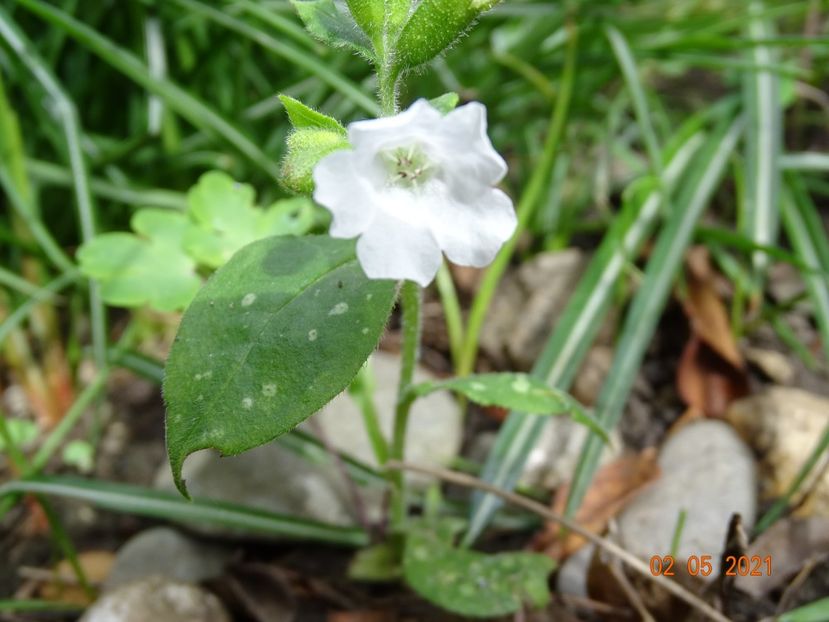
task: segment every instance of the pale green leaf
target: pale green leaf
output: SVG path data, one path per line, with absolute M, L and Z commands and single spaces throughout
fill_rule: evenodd
M 189 228 L 184 237 L 183 244 L 186 251 L 201 264 L 214 268 L 221 266 L 238 250 L 253 241 L 274 235 L 300 235 L 306 233 L 313 224 L 313 205 L 306 199 L 293 199 L 278 202 L 266 210 L 254 208 L 255 192 L 251 186 L 236 182 L 225 173 L 214 171 L 204 174 L 188 194 L 188 212 L 195 225 Z
M 81 271 L 87 276 L 100 281 L 102 298 L 109 304 L 128 307 L 150 306 L 161 311 L 169 311 L 183 308 L 190 302 L 202 283 L 195 271 L 196 264 L 182 249 L 183 237 L 190 226 L 184 214 L 157 209 L 144 209 L 136 213 L 132 220 L 132 227 L 140 236 L 123 232 L 102 234 L 82 245 L 77 254 Z

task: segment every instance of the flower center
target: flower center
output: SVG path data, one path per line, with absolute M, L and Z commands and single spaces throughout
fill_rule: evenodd
M 393 185 L 408 187 L 416 186 L 427 179 L 430 175 L 434 165 L 419 146 L 415 144 L 407 146 L 394 148 L 381 153 L 386 163 L 389 171 L 389 182 Z

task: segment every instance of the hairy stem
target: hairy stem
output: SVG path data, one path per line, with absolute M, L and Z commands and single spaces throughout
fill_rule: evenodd
M 404 460 L 406 432 L 409 415 L 413 400 L 410 390 L 419 353 L 421 333 L 422 288 L 414 282 L 404 281 L 401 290 L 401 296 L 403 340 L 401 369 L 390 454 L 390 459 L 399 461 Z M 391 480 L 393 484 L 392 515 L 392 524 L 398 528 L 405 522 L 407 514 L 407 506 L 404 473 L 398 469 L 391 474 Z

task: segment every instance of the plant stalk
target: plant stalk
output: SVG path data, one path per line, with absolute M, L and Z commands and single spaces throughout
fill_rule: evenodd
M 418 284 L 406 280 L 401 287 L 401 296 L 403 340 L 401 369 L 390 454 L 392 460 L 400 461 L 404 460 L 406 433 L 409 415 L 414 399 L 410 390 L 419 353 L 421 335 L 422 289 Z M 407 505 L 404 474 L 399 469 L 390 474 L 393 487 L 392 510 L 392 525 L 397 528 L 404 524 L 407 514 Z

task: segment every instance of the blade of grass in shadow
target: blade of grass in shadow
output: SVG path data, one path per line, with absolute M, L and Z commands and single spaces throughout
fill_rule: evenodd
M 67 498 L 92 504 L 103 509 L 190 524 L 221 526 L 269 536 L 330 543 L 359 548 L 368 544 L 368 536 L 361 529 L 334 526 L 218 501 L 206 499 L 185 500 L 176 493 L 168 493 L 125 484 L 58 476 L 16 480 L 0 485 L 0 498 L 9 495 L 29 493 Z
M 639 77 L 639 73 L 634 56 L 623 34 L 615 26 L 607 25 L 605 29 L 605 33 L 611 45 L 623 75 L 632 100 L 637 121 L 639 125 L 652 170 L 656 178 L 661 178 L 662 160 L 661 151 L 650 113 L 644 88 Z
M 41 0 L 17 0 L 17 4 L 36 14 L 55 27 L 62 29 L 78 42 L 139 85 L 162 98 L 168 106 L 197 127 L 211 131 L 224 139 L 275 180 L 279 180 L 279 165 L 272 160 L 249 138 L 230 122 L 216 112 L 206 104 L 183 89 L 172 81 L 155 78 L 139 58 L 74 18 Z
M 95 207 L 89 187 L 89 178 L 87 165 L 81 146 L 81 131 L 79 118 L 76 107 L 48 66 L 42 60 L 29 40 L 5 12 L 0 7 L 0 36 L 13 51 L 19 60 L 46 92 L 51 100 L 54 115 L 58 118 L 65 138 L 65 146 L 71 172 L 82 241 L 88 243 L 95 235 Z M 90 322 L 93 346 L 93 356 L 96 364 L 100 369 L 105 365 L 106 355 L 106 319 L 104 307 L 98 284 L 90 280 L 88 288 L 90 305 Z
M 68 274 L 77 273 L 77 269 L 71 260 L 65 253 L 51 234 L 37 217 L 31 207 L 20 194 L 5 167 L 0 162 L 0 186 L 8 199 L 8 203 L 24 223 L 45 255 L 55 267 Z
M 595 409 L 598 420 L 610 431 L 617 424 L 665 305 L 698 221 L 723 176 L 729 159 L 743 130 L 744 122 L 741 118 L 713 134 L 697 157 L 675 203 L 675 209 L 657 239 L 646 269 L 644 277 L 627 314 L 616 349 L 612 365 L 598 398 Z M 567 505 L 567 512 L 571 517 L 579 507 L 596 470 L 602 447 L 602 440 L 590 433 L 585 443 L 573 479 Z
M 78 279 L 78 275 L 74 273 L 62 275 L 40 288 L 37 288 L 31 297 L 20 305 L 4 319 L 0 323 L 0 343 L 1 345 L 11 332 L 27 319 L 38 303 L 53 299 L 54 295 L 73 283 Z
M 782 107 L 779 95 L 779 81 L 776 75 L 767 69 L 757 68 L 744 74 L 744 106 L 747 116 L 746 146 L 745 157 L 746 173 L 745 202 L 743 206 L 743 230 L 756 244 L 773 245 L 777 238 L 779 199 L 781 174 L 778 162 L 781 147 Z M 747 35 L 754 39 L 772 38 L 774 34 L 774 24 L 771 18 L 764 15 L 764 2 L 760 0 L 751 0 L 748 7 Z M 775 61 L 775 52 L 771 46 L 755 45 L 747 52 L 749 59 L 759 66 L 770 65 Z M 752 257 L 756 283 L 760 286 L 769 258 L 764 252 L 753 252 Z
M 779 159 L 779 164 L 782 170 L 810 171 L 823 172 L 829 171 L 829 154 L 817 152 L 784 153 Z
M 564 390 L 568 388 L 599 329 L 609 307 L 614 285 L 630 258 L 636 254 L 648 237 L 660 214 L 661 192 L 653 188 L 643 200 L 626 201 L 622 212 L 616 217 L 561 316 L 555 330 L 531 372 L 554 387 Z M 512 411 L 502 427 L 485 463 L 481 478 L 502 489 L 514 489 L 537 438 L 548 421 L 532 415 Z M 681 176 L 703 141 L 703 133 L 698 126 L 687 135 L 682 133 L 677 149 L 665 166 L 665 185 L 668 190 Z M 482 532 L 502 503 L 495 495 L 475 494 L 469 528 L 464 541 L 469 544 Z
M 89 183 L 92 193 L 102 198 L 128 205 L 144 207 L 156 207 L 177 210 L 185 210 L 187 206 L 186 194 L 155 188 L 145 188 L 127 187 L 99 179 L 92 178 Z M 70 171 L 58 165 L 48 162 L 29 159 L 26 163 L 27 171 L 34 182 L 59 187 L 72 187 L 72 177 Z
M 304 69 L 347 97 L 367 112 L 375 116 L 381 115 L 379 105 L 355 85 L 341 75 L 331 70 L 329 66 L 311 56 L 305 51 L 297 49 L 290 45 L 273 37 L 264 31 L 228 14 L 196 0 L 172 0 L 172 2 L 208 19 L 252 40 L 265 49 L 283 58 Z

